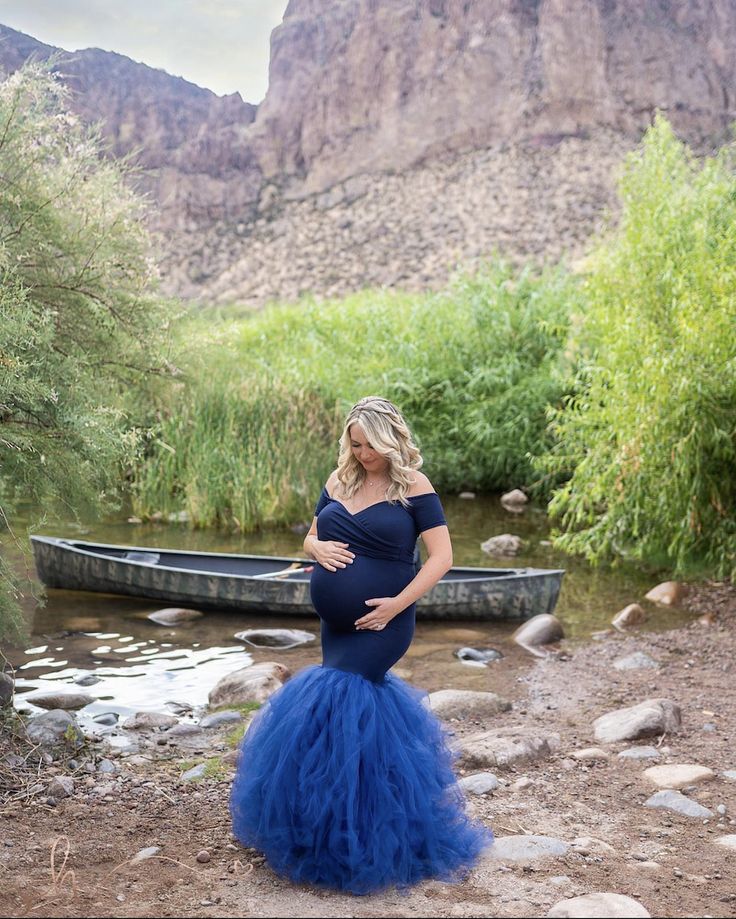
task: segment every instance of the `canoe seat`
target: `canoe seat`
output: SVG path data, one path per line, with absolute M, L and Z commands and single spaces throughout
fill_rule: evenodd
M 124 559 L 154 565 L 160 561 L 160 555 L 157 553 L 138 551 L 126 551 L 123 557 Z

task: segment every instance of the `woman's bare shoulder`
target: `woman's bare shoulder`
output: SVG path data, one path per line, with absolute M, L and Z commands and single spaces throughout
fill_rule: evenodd
M 408 491 L 408 496 L 415 496 L 434 492 L 435 490 L 431 482 L 427 476 L 420 471 L 416 470 L 413 474 L 413 481 Z

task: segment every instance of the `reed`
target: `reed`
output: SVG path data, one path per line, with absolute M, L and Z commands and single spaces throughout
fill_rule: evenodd
M 274 305 L 257 314 L 238 317 L 238 307 L 192 315 L 180 326 L 180 339 L 193 343 L 186 358 L 187 380 L 158 423 L 136 470 L 134 489 L 136 511 L 141 514 L 187 512 L 195 526 L 223 525 L 243 531 L 310 518 L 320 488 L 336 461 L 340 430 L 347 410 L 361 396 L 378 393 L 395 401 L 404 411 L 424 453 L 425 470 L 439 490 L 486 489 L 525 485 L 536 478 L 529 457 L 546 449 L 546 406 L 562 397 L 569 372 L 563 350 L 571 306 L 576 300 L 576 282 L 562 267 L 516 272 L 498 257 L 474 277 L 459 277 L 444 291 L 430 295 L 370 290 L 328 303 L 308 300 L 292 306 Z

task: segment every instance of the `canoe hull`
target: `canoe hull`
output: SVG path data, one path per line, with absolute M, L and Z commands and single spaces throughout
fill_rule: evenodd
M 222 571 L 195 570 L 136 562 L 104 554 L 111 551 L 166 552 L 168 561 L 178 555 L 213 560 L 225 565 L 232 559 L 231 566 L 261 563 L 277 570 L 293 563 L 305 564 L 305 560 L 285 557 L 224 555 L 212 553 L 189 553 L 140 547 L 87 543 L 50 537 L 31 536 L 39 579 L 49 588 L 103 592 L 164 601 L 168 605 L 223 611 L 248 612 L 314 617 L 316 613 L 311 603 L 309 576 L 298 573 L 285 579 L 267 579 Z M 453 568 L 448 579 L 441 581 L 417 602 L 417 618 L 448 620 L 523 620 L 539 613 L 551 613 L 556 605 L 564 571 L 541 569 L 499 569 Z

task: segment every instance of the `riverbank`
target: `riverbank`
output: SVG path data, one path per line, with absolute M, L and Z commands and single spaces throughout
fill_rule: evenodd
M 0 911 L 13 916 L 322 916 L 543 916 L 558 901 L 599 890 L 631 895 L 654 916 L 736 916 L 736 853 L 715 840 L 736 834 L 736 781 L 723 775 L 736 769 L 732 739 L 736 731 L 733 674 L 736 658 L 736 586 L 723 582 L 699 582 L 683 602 L 693 617 L 687 626 L 666 631 L 612 634 L 598 641 L 562 643 L 561 654 L 541 660 L 512 655 L 490 666 L 488 686 L 512 702 L 510 712 L 447 723 L 466 752 L 462 774 L 492 771 L 500 782 L 495 792 L 470 796 L 471 811 L 494 828 L 498 839 L 535 834 L 557 840 L 557 855 L 515 862 L 507 840 L 458 886 L 426 881 L 409 891 L 358 898 L 292 885 L 275 876 L 257 853 L 240 848 L 228 834 L 228 768 L 198 782 L 181 781 L 187 750 L 155 742 L 135 757 L 110 757 L 94 750 L 98 769 L 78 768 L 72 793 L 49 804 L 47 792 L 0 807 Z M 654 698 L 670 700 L 682 710 L 681 728 L 632 741 L 604 742 L 595 738 L 593 721 L 603 714 Z M 709 768 L 714 776 L 684 789 L 687 798 L 711 810 L 712 817 L 689 817 L 643 805 L 658 788 L 643 772 L 653 765 L 687 763 Z M 496 728 L 507 737 L 521 727 L 547 743 L 539 745 L 539 758 L 483 768 L 467 764 L 471 736 Z M 613 664 L 639 651 L 654 664 L 619 670 Z M 654 759 L 639 760 L 617 756 L 626 748 L 652 746 Z M 50 764 L 40 764 L 37 784 L 48 787 Z M 150 859 L 132 863 L 134 855 L 152 846 L 158 849 Z M 579 758 L 573 754 L 594 747 L 599 750 Z

